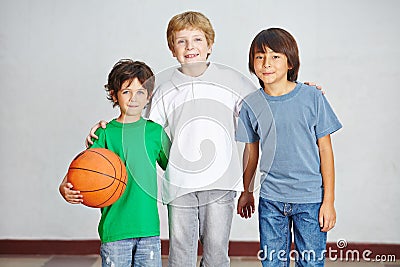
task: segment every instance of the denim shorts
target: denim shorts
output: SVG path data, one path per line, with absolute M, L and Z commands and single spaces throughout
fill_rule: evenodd
M 321 203 L 309 203 L 303 204 L 285 203 L 267 200 L 260 196 L 259 207 L 260 252 L 258 256 L 261 261 L 263 266 L 274 267 L 280 267 L 289 266 L 291 259 L 295 260 L 297 266 L 324 266 L 326 249 L 326 242 L 327 234 L 321 231 L 318 218 Z M 294 238 L 295 250 L 291 251 L 292 233 Z
M 100 253 L 102 260 L 102 267 L 125 267 L 129 266 L 138 267 L 162 267 L 161 258 L 161 242 L 159 236 L 152 236 L 154 237 L 149 237 L 126 239 L 113 242 L 107 242 L 101 244 Z

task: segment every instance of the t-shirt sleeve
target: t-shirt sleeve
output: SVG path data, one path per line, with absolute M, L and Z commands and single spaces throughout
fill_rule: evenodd
M 240 110 L 243 103 L 243 99 L 251 93 L 252 93 L 257 90 L 257 88 L 248 78 L 244 77 L 239 77 L 240 90 L 238 96 L 235 107 L 235 112 L 234 110 L 235 116 L 238 116 Z
M 159 124 L 164 128 L 168 126 L 168 122 L 166 117 L 167 117 L 164 104 L 163 94 L 163 90 L 159 87 L 155 92 L 152 98 L 150 103 L 147 108 L 147 111 L 146 111 L 148 119 L 149 119 Z
M 258 141 L 259 141 L 260 138 L 256 131 L 257 123 L 254 113 L 251 110 L 245 101 L 244 100 L 239 114 L 239 116 L 238 123 L 236 133 L 236 140 L 240 142 L 251 143 Z
M 168 162 L 169 153 L 171 145 L 171 142 L 168 136 L 162 128 L 161 131 L 161 146 L 159 155 L 157 161 L 160 167 L 164 170 L 166 169 Z
M 106 130 L 102 128 L 98 128 L 95 132 L 95 133 L 98 137 L 98 139 L 96 139 L 92 138 L 93 144 L 88 148 L 106 148 L 106 140 L 105 138 L 106 134 Z
M 343 127 L 333 110 L 325 96 L 321 93 L 318 98 L 318 114 L 315 131 L 317 139 L 333 133 Z

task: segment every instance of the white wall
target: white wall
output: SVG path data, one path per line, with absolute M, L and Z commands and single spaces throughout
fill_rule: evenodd
M 120 58 L 132 58 L 146 61 L 157 72 L 176 64 L 167 48 L 165 34 L 167 22 L 173 15 L 188 10 L 199 10 L 209 17 L 216 30 L 216 41 L 211 60 L 232 66 L 248 76 L 247 53 L 252 38 L 262 29 L 274 26 L 286 28 L 297 38 L 300 47 L 301 63 L 299 81 L 315 81 L 324 87 L 328 98 L 345 127 L 333 136 L 337 175 L 337 226 L 329 235 L 330 243 L 344 237 L 348 242 L 400 243 L 400 192 L 400 142 L 397 136 L 400 131 L 399 109 L 397 103 L 400 96 L 398 86 L 400 50 L 399 18 L 400 2 L 395 0 L 373 1 L 358 0 L 254 1 L 136 1 L 76 0 L 62 1 L 0 0 L 0 84 L 2 99 L 1 109 L 0 200 L 1 206 L 0 239 L 97 239 L 98 210 L 66 204 L 59 195 L 58 186 L 72 158 L 84 148 L 83 143 L 90 127 L 100 119 L 112 119 L 116 113 L 106 99 L 102 87 L 113 64 Z M 246 221 L 235 215 L 231 240 L 258 240 L 257 218 Z M 162 237 L 167 238 L 166 207 L 162 207 Z

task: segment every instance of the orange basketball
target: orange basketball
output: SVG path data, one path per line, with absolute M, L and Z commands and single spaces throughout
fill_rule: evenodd
M 122 195 L 126 187 L 127 179 L 126 167 L 119 157 L 113 152 L 107 149 L 101 148 L 95 148 L 91 149 L 88 149 L 78 154 L 70 164 L 67 175 L 67 181 L 72 184 L 74 190 L 79 190 L 83 197 L 83 204 L 87 206 L 99 208 L 111 205 Z

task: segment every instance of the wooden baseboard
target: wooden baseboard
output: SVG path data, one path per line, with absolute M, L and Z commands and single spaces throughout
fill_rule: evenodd
M 7 255 L 17 254 L 22 255 L 82 255 L 99 254 L 100 240 L 17 240 L 5 239 L 0 241 L 0 254 Z M 375 259 L 377 256 L 393 259 L 400 259 L 400 244 L 387 244 L 365 243 L 352 243 L 341 245 L 339 248 L 337 243 L 327 243 L 327 257 L 339 259 L 353 258 L 357 257 L 361 259 L 366 256 L 371 259 Z M 250 242 L 230 241 L 229 252 L 230 256 L 257 257 L 260 247 L 258 242 Z M 169 240 L 162 240 L 162 255 L 168 255 L 169 247 Z M 201 246 L 199 246 L 199 256 L 202 252 Z

